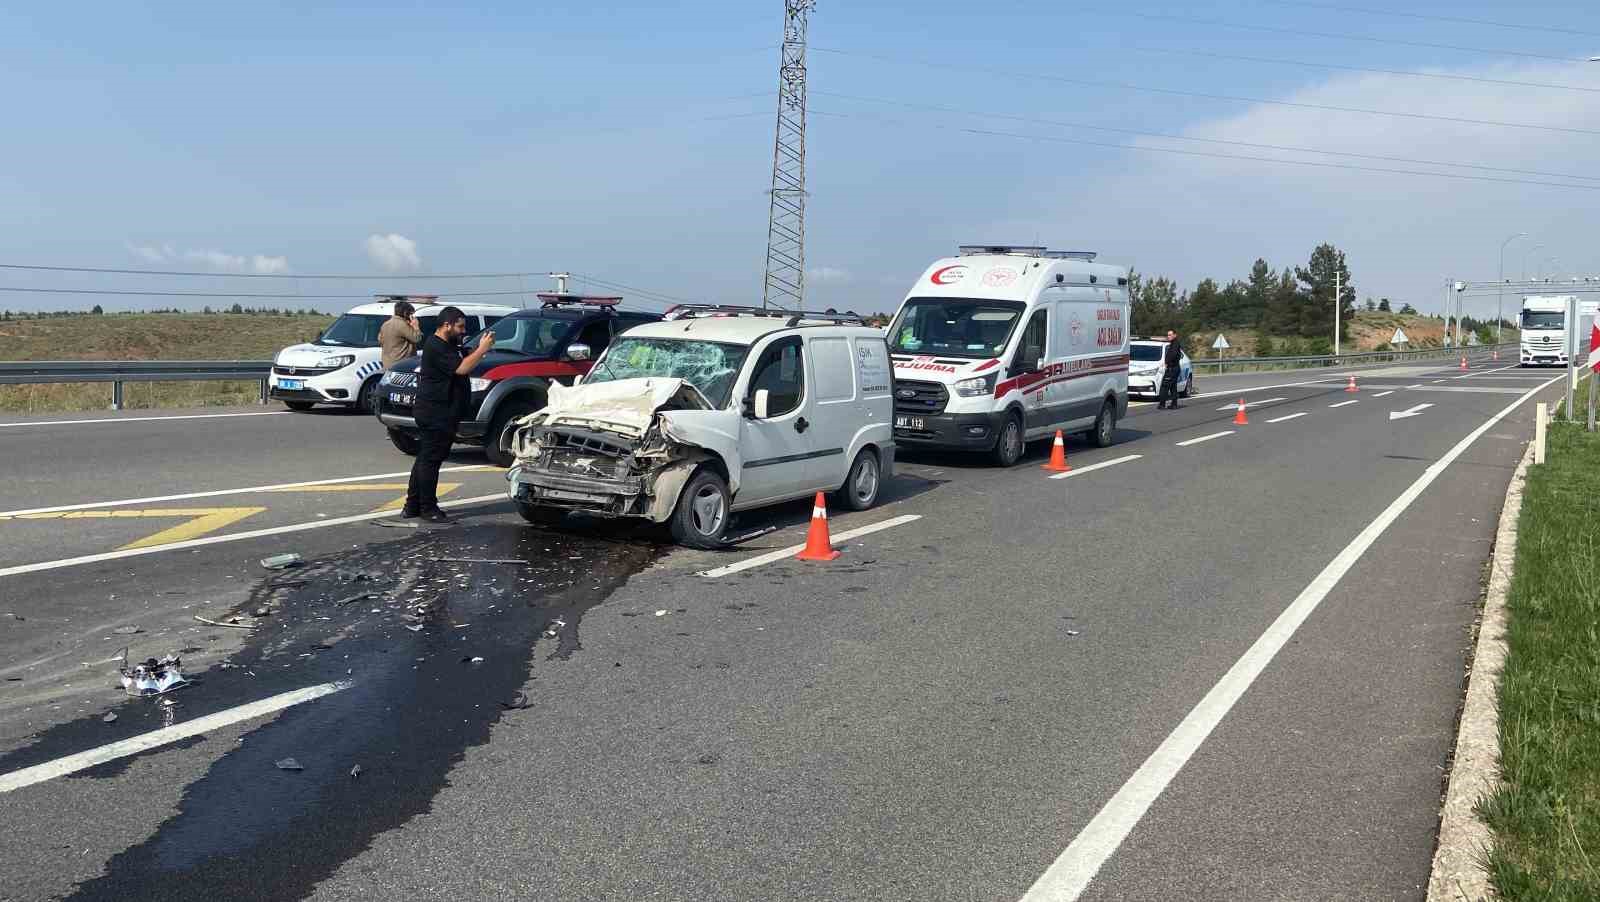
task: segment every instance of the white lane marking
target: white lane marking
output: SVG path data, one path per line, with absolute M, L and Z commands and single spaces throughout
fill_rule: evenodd
M 1381 392 L 1374 395 L 1371 397 L 1377 398 L 1381 398 L 1393 394 L 1395 390 L 1388 390 Z
M 728 575 L 783 560 L 792 558 L 806 547 L 803 543 L 735 563 L 701 572 L 701 576 L 715 578 Z M 921 515 L 904 515 L 888 520 L 839 533 L 830 537 L 836 542 L 847 540 L 909 523 L 921 519 Z
M 1276 418 L 1265 421 L 1270 424 L 1280 423 L 1302 417 L 1307 416 L 1309 412 L 1299 412 Z
M 4 577 L 65 568 L 168 551 L 185 549 L 285 534 L 396 516 L 396 511 L 383 510 L 368 513 L 201 538 L 139 548 L 133 548 L 24 565 L 0 568 L 0 577 Z M 442 502 L 440 508 L 450 508 L 506 500 L 504 492 L 492 495 Z
M 1416 416 L 1435 405 L 1429 403 L 1422 403 L 1414 406 L 1404 411 L 1390 411 L 1389 418 L 1391 421 L 1403 418 L 1407 418 Z
M 1075 902 L 1098 872 L 1225 716 L 1349 570 L 1445 469 L 1490 429 L 1541 390 L 1560 380 L 1559 376 L 1526 393 L 1462 439 L 1406 489 L 1337 555 L 1279 616 L 1155 750 L 1022 897 L 1022 902 Z
M 408 476 L 410 471 L 397 472 L 269 485 L 256 486 L 161 496 L 83 503 L 27 509 L 0 511 L 0 516 L 13 516 L 116 507 L 150 503 L 175 501 L 263 492 L 276 492 L 300 488 L 389 479 Z M 454 472 L 496 469 L 481 465 L 465 465 L 441 468 L 441 472 Z
M 287 414 L 291 411 L 267 411 L 262 412 L 166 416 L 128 417 L 100 418 L 95 419 L 18 422 L 0 422 L 0 428 L 12 428 L 42 426 L 75 425 L 183 420 L 275 416 Z
M 1516 365 L 1509 365 L 1496 368 L 1480 372 L 1470 373 L 1453 377 L 1457 379 L 1461 379 L 1479 377 L 1486 375 L 1516 368 Z
M 1075 468 L 1069 472 L 1052 475 L 1048 478 L 1055 480 L 1064 479 L 1141 459 L 1143 455 L 1133 454 L 1122 457 Z
M 1248 408 L 1288 400 L 1279 396 L 1275 398 L 1269 398 L 1256 401 L 1247 402 L 1244 407 Z M 1220 412 L 1224 412 L 1236 410 L 1238 406 L 1237 402 L 1216 409 Z
M 1206 442 L 1229 435 L 1234 434 L 1235 430 L 1228 430 L 1176 443 L 1177 447 L 1186 447 Z
M 273 713 L 338 692 L 351 686 L 349 681 L 322 684 L 291 691 L 115 742 L 48 762 L 0 775 L 0 793 L 5 793 L 70 774 L 117 759 L 149 750 L 239 722 Z
M 1354 399 L 1329 405 L 1330 409 L 1342 407 L 1359 403 L 1359 399 Z

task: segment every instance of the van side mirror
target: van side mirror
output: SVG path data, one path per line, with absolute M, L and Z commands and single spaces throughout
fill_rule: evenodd
M 754 394 L 754 417 L 757 419 L 767 419 L 769 415 L 769 406 L 770 392 L 766 389 L 758 389 Z
M 574 342 L 568 345 L 565 355 L 568 360 L 575 361 L 583 361 L 591 359 L 592 355 L 592 349 L 589 345 L 579 342 Z

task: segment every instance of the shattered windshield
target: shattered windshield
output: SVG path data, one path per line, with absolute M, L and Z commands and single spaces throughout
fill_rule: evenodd
M 706 341 L 669 338 L 624 337 L 617 338 L 584 380 L 586 384 L 647 377 L 681 378 L 695 387 L 718 409 L 726 408 L 736 378 L 748 350 L 747 346 Z
M 915 298 L 908 301 L 890 330 L 889 348 L 893 353 L 978 358 L 994 357 L 1002 352 L 1025 305 L 1017 302 L 935 298 Z

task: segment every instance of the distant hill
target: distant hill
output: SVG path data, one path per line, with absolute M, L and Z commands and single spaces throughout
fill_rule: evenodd
M 1386 348 L 1397 327 L 1404 331 L 1413 350 L 1444 345 L 1445 322 L 1441 319 L 1420 315 L 1360 310 L 1346 326 L 1341 337 L 1342 351 L 1348 353 Z M 1225 334 L 1231 347 L 1230 356 L 1255 356 L 1260 343 L 1260 336 L 1253 330 L 1215 328 L 1196 331 L 1186 344 L 1203 359 L 1216 356 L 1209 348 L 1219 332 Z M 1310 344 L 1306 339 L 1286 339 L 1274 337 L 1270 341 L 1273 356 L 1288 356 L 1299 353 L 1317 353 L 1303 346 Z M 1509 342 L 1517 340 L 1517 330 L 1507 328 L 1504 339 Z M 1331 334 L 1327 340 L 1331 344 Z

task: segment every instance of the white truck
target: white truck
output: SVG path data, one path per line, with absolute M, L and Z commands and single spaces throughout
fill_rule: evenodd
M 1568 363 L 1565 316 L 1571 296 L 1528 296 L 1523 299 L 1519 325 L 1521 331 L 1519 362 L 1520 366 L 1564 366 Z
M 1097 446 L 1109 446 L 1128 405 L 1130 350 L 1129 266 L 1095 263 L 1095 253 L 1022 246 L 961 246 L 958 256 L 936 260 L 910 290 L 891 324 L 887 338 L 895 373 L 895 441 L 904 448 L 936 448 L 987 452 L 998 466 L 1013 466 L 1022 456 L 1026 441 L 1048 438 L 1056 431 L 1085 433 Z

